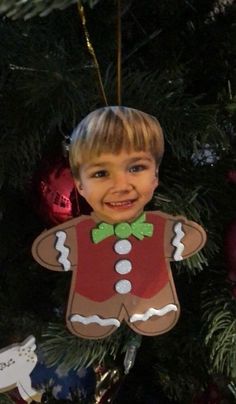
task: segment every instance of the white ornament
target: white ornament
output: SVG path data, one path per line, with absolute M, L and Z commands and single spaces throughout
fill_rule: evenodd
M 20 344 L 14 344 L 0 350 L 0 392 L 9 391 L 17 387 L 20 395 L 25 401 L 30 402 L 33 400 L 40 402 L 41 395 L 39 392 L 32 388 L 31 383 L 30 374 L 36 365 L 37 361 L 37 356 L 34 352 L 36 348 L 34 336 L 30 336 Z

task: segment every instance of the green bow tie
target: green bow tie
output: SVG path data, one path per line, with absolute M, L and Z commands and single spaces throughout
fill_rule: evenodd
M 114 225 L 103 222 L 99 224 L 97 228 L 92 229 L 92 238 L 93 242 L 97 244 L 102 241 L 109 236 L 116 235 L 117 237 L 122 239 L 127 238 L 131 235 L 134 235 L 137 239 L 142 240 L 145 236 L 150 237 L 153 235 L 153 224 L 145 222 L 146 216 L 144 212 L 140 217 L 133 222 L 132 223 L 124 222 Z

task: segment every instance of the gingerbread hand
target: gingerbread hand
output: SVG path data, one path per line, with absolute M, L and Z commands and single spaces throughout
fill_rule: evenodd
M 203 248 L 205 244 L 207 239 L 205 230 L 201 226 L 195 222 L 189 220 L 185 217 L 181 216 L 173 216 L 162 212 L 156 211 L 158 212 L 150 212 L 166 219 L 165 238 L 164 242 L 165 252 L 165 256 L 171 260 L 169 261 L 180 261 L 184 259 L 188 258 L 195 254 Z
M 81 217 L 70 220 L 64 223 L 54 227 L 47 231 L 42 232 L 34 241 L 32 248 L 32 254 L 35 260 L 42 266 L 48 269 L 56 271 L 64 271 L 73 270 L 77 265 L 77 246 L 75 229 L 75 225 L 80 222 L 84 220 L 87 216 L 81 216 Z

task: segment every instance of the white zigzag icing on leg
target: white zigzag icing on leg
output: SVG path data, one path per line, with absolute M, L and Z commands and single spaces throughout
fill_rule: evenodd
M 173 304 L 169 304 L 160 309 L 150 308 L 143 314 L 133 314 L 130 318 L 130 322 L 132 323 L 138 321 L 145 321 L 149 319 L 151 317 L 155 315 L 160 317 L 165 315 L 166 314 L 171 311 L 177 311 L 177 306 Z
M 117 327 L 121 326 L 120 325 L 120 321 L 115 318 L 111 318 L 103 319 L 97 315 L 94 315 L 85 317 L 78 314 L 75 314 L 71 316 L 70 321 L 75 322 L 80 322 L 84 324 L 85 325 L 92 323 L 97 323 L 102 326 L 114 325 Z
M 65 247 L 64 243 L 66 239 L 66 233 L 62 231 L 58 231 L 56 234 L 56 236 L 58 239 L 55 246 L 56 250 L 60 252 L 61 253 L 58 259 L 58 261 L 63 267 L 65 271 L 67 271 L 71 268 L 71 264 L 69 260 L 68 261 L 69 249 L 68 247 Z

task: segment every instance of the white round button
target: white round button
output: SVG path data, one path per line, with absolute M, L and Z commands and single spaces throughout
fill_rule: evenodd
M 115 289 L 117 293 L 121 294 L 125 294 L 130 292 L 132 288 L 131 282 L 128 280 L 122 280 L 118 281 L 115 285 Z
M 116 262 L 115 267 L 116 272 L 117 272 L 122 275 L 129 273 L 132 269 L 132 265 L 130 261 L 125 259 L 124 260 L 120 260 Z
M 116 253 L 122 255 L 122 254 L 126 254 L 130 252 L 132 248 L 132 245 L 130 241 L 125 239 L 121 240 L 120 240 L 115 243 L 114 248 Z

